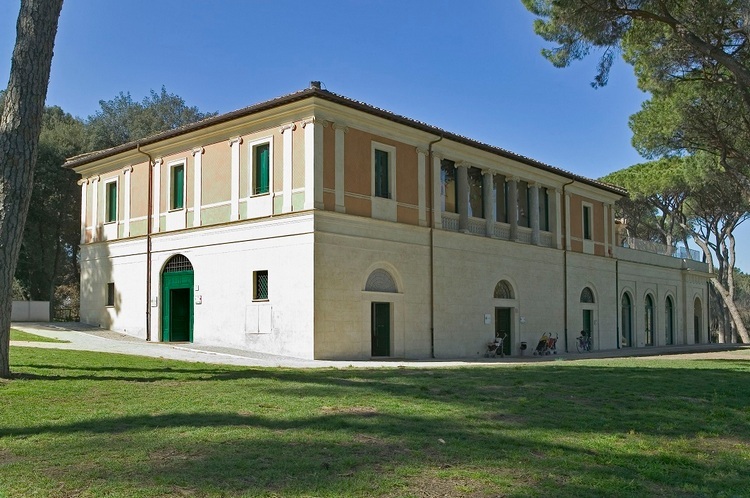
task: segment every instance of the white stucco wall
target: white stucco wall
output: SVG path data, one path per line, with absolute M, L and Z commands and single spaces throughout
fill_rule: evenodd
M 159 341 L 161 337 L 161 312 L 164 300 L 160 292 L 160 276 L 165 263 L 176 254 L 187 256 L 193 266 L 195 288 L 193 342 L 239 348 L 312 359 L 312 284 L 313 280 L 312 257 L 313 239 L 311 214 L 248 222 L 162 234 L 152 237 L 152 282 L 151 341 Z M 136 240 L 85 245 L 82 254 L 82 280 L 85 290 L 82 294 L 81 321 L 145 338 L 146 293 L 145 238 Z M 269 300 L 260 302 L 253 301 L 253 273 L 257 270 L 267 270 L 269 275 Z M 116 299 L 114 307 L 105 307 L 106 283 L 115 281 Z M 257 318 L 260 313 L 263 318 L 259 328 Z

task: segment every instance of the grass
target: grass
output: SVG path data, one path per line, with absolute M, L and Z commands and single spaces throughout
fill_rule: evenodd
M 38 335 L 10 328 L 10 340 L 13 341 L 41 342 L 58 343 L 65 343 L 70 341 L 65 341 Z
M 10 351 L 15 378 L 0 383 L 0 496 L 80 497 L 255 496 L 519 497 L 532 496 L 748 496 L 750 485 L 750 356 L 741 352 L 732 360 L 674 360 L 627 359 L 552 362 L 538 365 L 442 369 L 341 369 L 300 370 L 229 367 L 95 353 L 15 347 Z

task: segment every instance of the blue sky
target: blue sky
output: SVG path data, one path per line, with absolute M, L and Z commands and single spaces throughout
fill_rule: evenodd
M 203 111 L 226 112 L 304 88 L 313 80 L 321 80 L 326 89 L 595 179 L 643 160 L 632 147 L 628 120 L 647 96 L 638 90 L 630 67 L 620 61 L 614 66 L 608 86 L 597 90 L 589 86 L 596 72 L 597 54 L 567 69 L 556 69 L 539 54 L 546 43 L 533 33 L 533 18 L 518 0 L 415 1 L 330 0 L 323 2 L 296 0 L 65 0 L 60 21 L 47 103 L 84 118 L 96 112 L 99 100 L 109 100 L 123 90 L 138 100 L 163 85 Z M 19 0 L 0 1 L 0 81 L 7 82 Z M 739 257 L 744 244 L 741 240 L 737 258 L 741 267 L 750 268 L 750 260 Z

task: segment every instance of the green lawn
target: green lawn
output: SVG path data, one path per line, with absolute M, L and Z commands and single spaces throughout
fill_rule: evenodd
M 0 497 L 331 496 L 445 497 L 550 496 L 748 496 L 750 488 L 750 359 L 746 351 L 729 360 L 660 360 L 634 359 L 547 362 L 539 365 L 448 369 L 305 370 L 242 368 L 93 353 L 14 347 L 10 353 L 15 379 L 0 382 Z
M 58 343 L 63 343 L 70 342 L 47 337 L 29 333 L 15 329 L 10 328 L 10 340 L 15 341 L 43 342 Z

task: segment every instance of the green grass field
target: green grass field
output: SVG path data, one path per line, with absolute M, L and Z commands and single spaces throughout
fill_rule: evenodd
M 10 329 L 10 340 L 15 341 L 41 342 L 60 343 L 64 343 L 69 342 L 56 339 L 29 333 L 15 329 Z
M 15 347 L 10 352 L 15 378 L 0 382 L 0 497 L 326 496 L 449 497 L 546 496 L 748 496 L 750 492 L 750 358 L 746 351 L 729 360 L 667 360 L 629 359 L 550 362 L 536 365 L 445 369 L 334 369 L 308 370 L 241 368 L 94 353 Z

